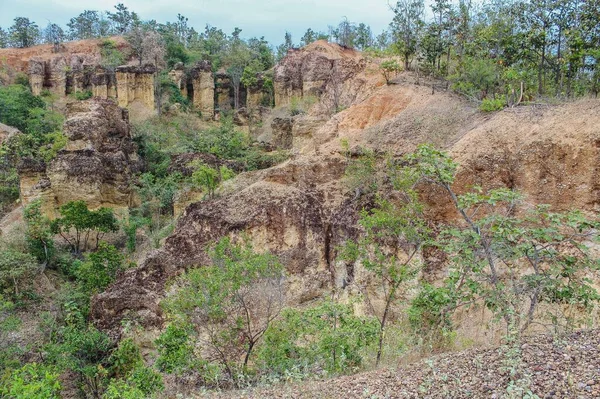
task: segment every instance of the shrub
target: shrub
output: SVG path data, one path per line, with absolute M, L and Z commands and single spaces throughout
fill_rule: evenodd
M 281 318 L 273 323 L 266 332 L 264 339 L 257 351 L 257 364 L 261 373 L 269 375 L 284 375 L 296 372 L 304 375 L 317 373 L 322 370 L 327 374 L 356 371 L 363 365 L 365 352 L 377 342 L 378 326 L 376 319 L 355 316 L 351 305 L 336 304 L 330 301 L 326 301 L 314 307 L 305 310 L 287 309 L 282 313 Z
M 75 273 L 76 277 L 80 282 L 84 290 L 91 293 L 99 292 L 106 288 L 111 283 L 115 280 L 117 273 L 123 269 L 124 265 L 124 257 L 114 246 L 104 243 L 100 243 L 98 250 L 90 254 L 85 262 L 81 263 Z
M 489 99 L 487 98 L 483 100 L 480 106 L 480 110 L 483 112 L 490 112 L 502 110 L 506 105 L 506 98 L 503 96 L 497 96 L 499 97 Z
M 35 363 L 29 363 L 19 369 L 11 371 L 2 378 L 0 389 L 1 396 L 13 399 L 60 399 L 60 395 L 61 385 L 59 381 L 59 373 L 52 368 Z
M 171 323 L 155 342 L 159 355 L 156 361 L 156 365 L 159 370 L 169 373 L 178 373 L 188 369 L 192 361 L 193 348 L 190 342 L 190 335 L 187 329 Z
M 207 193 L 209 198 L 214 198 L 215 194 L 215 191 L 221 183 L 234 177 L 235 175 L 233 171 L 225 166 L 222 166 L 218 168 L 213 168 L 203 163 L 198 163 L 196 162 L 191 165 L 196 169 L 192 175 L 192 182 L 198 187 L 202 189 Z
M 250 244 L 234 245 L 229 238 L 223 238 L 210 251 L 212 265 L 190 270 L 178 282 L 179 289 L 167 299 L 164 305 L 171 318 L 192 326 L 207 355 L 207 360 L 215 360 L 228 376 L 230 382 L 238 384 L 238 374 L 246 371 L 253 350 L 283 306 L 283 267 L 276 257 L 268 253 L 259 254 L 254 252 Z
M 383 75 L 386 81 L 386 84 L 390 84 L 393 77 L 397 76 L 402 69 L 399 63 L 395 60 L 386 60 L 381 63 L 380 68 Z
M 60 234 L 63 239 L 68 243 L 74 253 L 78 254 L 87 249 L 90 235 L 95 233 L 96 249 L 97 249 L 101 238 L 108 232 L 114 232 L 118 230 L 117 220 L 114 215 L 112 210 L 108 208 L 101 208 L 95 211 L 90 211 L 85 202 L 81 201 L 71 201 L 60 207 L 59 211 L 62 216 L 52 221 L 52 230 L 54 234 Z M 74 235 L 69 235 L 73 229 Z
M 86 90 L 84 91 L 78 91 L 73 94 L 73 97 L 77 100 L 83 101 L 86 100 L 90 99 L 93 95 L 92 91 L 90 90 Z
M 26 237 L 29 253 L 33 255 L 41 262 L 49 263 L 54 254 L 54 243 L 50 220 L 44 216 L 41 211 L 41 200 L 35 200 L 25 207 L 23 211 L 23 216 L 27 226 Z
M 35 257 L 29 254 L 24 253 L 11 249 L 0 251 L 0 287 L 4 293 L 15 298 L 19 298 L 21 294 L 31 286 L 33 277 L 39 272 L 39 266 Z
M 131 338 L 126 338 L 121 341 L 116 349 L 114 350 L 109 359 L 109 363 L 111 364 L 111 372 L 118 378 L 122 378 L 130 374 L 135 369 L 143 364 L 143 360 L 139 348 Z

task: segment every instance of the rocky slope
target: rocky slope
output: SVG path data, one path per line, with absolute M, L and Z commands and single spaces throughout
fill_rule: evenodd
M 353 398 L 407 399 L 418 398 L 506 398 L 510 378 L 509 367 L 514 366 L 501 348 L 470 350 L 458 353 L 439 355 L 404 367 L 383 369 L 351 376 L 346 376 L 329 380 L 258 389 L 252 391 L 211 395 L 216 398 L 329 398 Z M 588 399 L 600 397 L 600 330 L 591 330 L 562 337 L 540 336 L 526 341 L 521 345 L 522 364 L 519 369 L 519 376 L 527 378 L 529 391 L 541 398 L 567 398 Z

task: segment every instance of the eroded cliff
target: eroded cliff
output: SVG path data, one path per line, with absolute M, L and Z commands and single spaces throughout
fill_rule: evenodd
M 91 209 L 106 206 L 117 209 L 130 207 L 136 202 L 132 188 L 132 177 L 139 168 L 136 147 L 131 138 L 130 129 L 127 110 L 120 108 L 112 100 L 92 99 L 68 104 L 64 132 L 68 139 L 66 146 L 56 157 L 47 164 L 24 159 L 19 166 L 20 188 L 22 202 L 26 204 L 35 199 L 41 199 L 47 215 L 52 216 L 55 209 L 69 201 L 84 200 Z

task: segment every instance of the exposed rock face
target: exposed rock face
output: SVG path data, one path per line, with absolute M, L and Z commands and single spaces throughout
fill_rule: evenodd
M 156 72 L 156 68 L 152 64 L 147 64 L 143 66 L 121 66 L 116 69 L 117 93 L 118 103 L 120 107 L 127 107 L 136 100 L 140 102 L 150 109 L 154 109 L 155 104 L 154 87 L 154 76 Z
M 246 232 L 258 251 L 269 250 L 280 256 L 290 275 L 288 279 L 288 302 L 296 304 L 306 302 L 320 295 L 331 286 L 330 265 L 334 246 L 331 235 L 336 229 L 330 226 L 331 211 L 341 199 L 331 195 L 331 186 L 343 175 L 344 163 L 341 158 L 321 158 L 288 163 L 270 170 L 244 175 L 253 182 L 241 182 L 249 185 L 213 201 L 195 203 L 188 207 L 178 222 L 177 232 L 167 240 L 166 247 L 155 253 L 139 268 L 127 271 L 120 281 L 94 299 L 92 307 L 92 318 L 97 325 L 116 334 L 120 327 L 120 320 L 130 314 L 146 326 L 160 325 L 162 318 L 159 306 L 167 280 L 188 267 L 207 263 L 206 246 L 214 240 L 227 235 L 239 237 Z
M 41 198 L 46 209 L 56 208 L 67 202 L 75 200 L 84 200 L 92 209 L 104 206 L 115 208 L 125 208 L 131 205 L 134 200 L 131 184 L 132 174 L 139 168 L 136 147 L 131 138 L 127 111 L 120 108 L 111 100 L 94 99 L 68 105 L 64 132 L 69 140 L 65 148 L 48 165 L 31 163 L 26 161 L 19 167 L 22 200 L 25 204 L 36 198 Z
M 341 97 L 356 96 L 358 92 L 348 93 L 346 82 L 364 71 L 367 65 L 366 61 L 359 52 L 323 41 L 318 41 L 304 48 L 290 50 L 287 55 L 275 68 L 274 82 L 275 102 L 276 107 L 288 105 L 293 97 L 300 98 L 308 96 L 312 96 L 320 98 L 324 96 L 338 104 L 327 104 L 336 107 L 343 103 L 347 106 L 352 103 L 352 99 Z
M 227 111 L 233 109 L 233 99 L 232 88 L 229 76 L 223 71 L 221 71 L 216 74 L 215 79 L 215 87 L 216 107 L 218 111 Z
M 208 120 L 212 120 L 214 117 L 215 103 L 215 84 L 211 64 L 206 61 L 201 61 L 194 66 L 190 72 L 193 90 L 193 104 L 196 109 L 200 111 L 203 119 Z

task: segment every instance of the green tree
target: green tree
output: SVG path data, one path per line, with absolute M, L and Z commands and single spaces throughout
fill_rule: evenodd
M 25 206 L 23 213 L 23 217 L 26 223 L 27 228 L 26 233 L 26 238 L 30 254 L 34 255 L 37 259 L 45 265 L 49 264 L 54 254 L 54 242 L 50 220 L 41 213 L 41 200 L 36 200 Z
M 429 238 L 430 232 L 423 216 L 423 206 L 418 199 L 418 194 L 415 188 L 416 180 L 414 176 L 406 173 L 389 160 L 386 166 L 387 173 L 400 198 L 378 198 L 376 207 L 370 211 L 362 210 L 359 222 L 362 232 L 357 240 L 349 241 L 341 248 L 340 257 L 347 262 L 360 262 L 367 271 L 372 274 L 377 283 L 382 304 L 378 306 L 375 301 L 377 297 L 368 290 L 366 285 L 362 286 L 360 282 L 356 282 L 361 290 L 372 313 L 377 317 L 379 324 L 378 347 L 375 364 L 379 364 L 382 354 L 386 328 L 395 306 L 403 297 L 401 288 L 415 279 L 421 267 L 419 253 Z
M 37 24 L 24 17 L 16 17 L 13 24 L 9 29 L 9 35 L 11 46 L 22 48 L 30 47 L 38 43 L 40 36 L 40 31 Z
M 421 146 L 415 153 L 407 157 L 406 162 L 411 166 L 408 173 L 419 177 L 420 181 L 438 186 L 445 192 L 463 223 L 448 226 L 440 233 L 437 244 L 447 255 L 449 262 L 449 274 L 440 292 L 450 296 L 444 307 L 435 311 L 442 319 L 457 309 L 482 303 L 499 318 L 505 321 L 508 335 L 517 339 L 534 321 L 540 304 L 580 306 L 586 308 L 598 301 L 600 297 L 585 274 L 599 266 L 590 254 L 586 241 L 596 239 L 598 222 L 588 220 L 581 212 L 553 213 L 544 204 L 518 214 L 521 195 L 507 189 L 496 189 L 484 194 L 480 189 L 457 196 L 452 187 L 457 166 L 447 155 L 427 146 Z M 556 315 L 551 315 L 555 324 L 560 322 Z
M 374 41 L 372 32 L 370 26 L 360 22 L 356 29 L 356 34 L 355 45 L 357 49 L 361 50 L 365 50 L 373 45 Z
M 215 197 L 215 191 L 221 183 L 234 177 L 234 172 L 225 166 L 222 166 L 218 168 L 214 168 L 202 163 L 194 163 L 193 166 L 195 170 L 192 175 L 192 182 L 198 187 L 204 190 L 211 199 Z
M 392 30 L 396 43 L 397 49 L 404 61 L 404 69 L 409 70 L 412 60 L 417 53 L 420 39 L 425 23 L 423 19 L 424 13 L 424 4 L 423 0 L 399 0 L 393 9 L 394 13 L 394 18 L 392 24 Z
M 246 371 L 253 350 L 260 341 L 271 323 L 278 315 L 284 303 L 283 282 L 283 267 L 276 257 L 268 253 L 256 254 L 249 243 L 242 245 L 233 244 L 229 238 L 222 238 L 210 251 L 212 265 L 190 270 L 178 282 L 179 289 L 165 301 L 165 306 L 171 318 L 192 326 L 197 338 L 201 342 L 206 361 L 215 362 L 221 366 L 232 383 L 237 384 L 238 373 Z
M 8 47 L 10 42 L 9 39 L 9 35 L 6 30 L 4 30 L 1 26 L 0 28 L 0 48 L 4 48 Z
M 52 222 L 53 233 L 58 234 L 67 242 L 75 254 L 79 254 L 87 249 L 90 235 L 95 235 L 96 249 L 98 248 L 100 241 L 104 234 L 118 231 L 118 223 L 111 209 L 107 208 L 101 208 L 95 211 L 90 211 L 84 201 L 80 200 L 78 201 L 71 201 L 60 207 L 59 211 L 61 216 Z
M 109 19 L 113 24 L 115 32 L 120 35 L 124 34 L 132 29 L 136 25 L 140 23 L 138 16 L 135 12 L 130 12 L 126 6 L 122 2 L 114 6 L 116 12 L 113 13 L 109 12 L 107 14 Z
M 49 44 L 53 44 L 55 52 L 58 52 L 60 49 L 60 45 L 66 38 L 64 30 L 58 25 L 54 23 L 49 22 L 47 26 L 43 32 L 43 38 L 45 43 Z
M 276 52 L 277 53 L 276 60 L 278 62 L 284 58 L 287 54 L 290 49 L 294 48 L 294 46 L 291 33 L 286 31 L 284 38 L 284 43 L 283 43 L 277 47 Z
M 386 60 L 381 63 L 380 68 L 383 75 L 386 81 L 386 84 L 390 85 L 392 79 L 398 75 L 402 68 L 397 61 L 393 60 Z
M 98 11 L 86 10 L 76 17 L 71 18 L 67 26 L 69 29 L 69 37 L 73 40 L 82 40 L 96 38 L 102 36 L 101 33 L 101 19 Z
M 118 273 L 123 270 L 124 264 L 124 257 L 114 246 L 101 242 L 96 252 L 91 253 L 86 261 L 81 263 L 75 273 L 76 277 L 80 282 L 85 292 L 95 293 L 103 291 L 107 286 L 115 280 Z
M 12 297 L 17 298 L 21 295 L 23 291 L 31 287 L 33 278 L 40 270 L 39 266 L 35 257 L 29 254 L 13 249 L 7 249 L 0 252 L 0 287 L 2 291 Z

